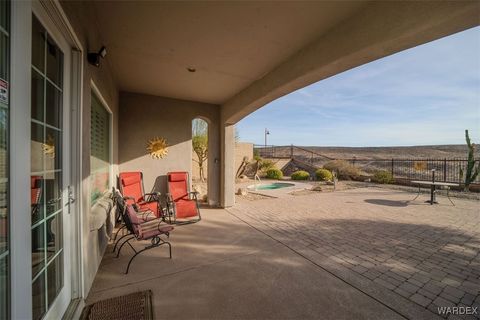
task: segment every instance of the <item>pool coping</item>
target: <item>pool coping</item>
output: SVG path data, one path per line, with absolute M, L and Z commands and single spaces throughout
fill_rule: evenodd
M 244 187 L 249 193 L 256 194 L 269 197 L 276 198 L 287 195 L 293 191 L 305 190 L 306 189 L 311 189 L 312 185 L 304 182 L 300 182 L 289 180 L 272 180 L 268 179 L 270 180 L 265 180 L 261 181 L 261 184 L 280 183 L 290 183 L 294 186 L 285 187 L 277 189 L 265 190 L 251 190 L 247 187 L 253 184 L 251 182 L 239 184 L 239 186 Z

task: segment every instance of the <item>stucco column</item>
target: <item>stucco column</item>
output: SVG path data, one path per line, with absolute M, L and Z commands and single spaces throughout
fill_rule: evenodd
M 230 207 L 234 205 L 235 201 L 235 170 L 234 166 L 235 156 L 235 134 L 234 125 L 223 125 L 221 129 L 221 201 L 220 203 L 222 207 Z

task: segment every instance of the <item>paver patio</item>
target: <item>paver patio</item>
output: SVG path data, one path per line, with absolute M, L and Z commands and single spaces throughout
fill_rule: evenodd
M 242 220 L 294 250 L 324 269 L 410 318 L 418 318 L 417 310 L 410 310 L 407 301 L 432 311 L 431 316 L 438 313 L 438 307 L 459 306 L 480 307 L 480 202 L 475 200 L 455 199 L 455 207 L 445 198 L 439 197 L 440 204 L 432 206 L 424 203 L 426 195 L 411 203 L 414 194 L 400 191 L 372 188 L 359 188 L 331 193 L 313 193 L 296 197 L 281 191 L 277 199 L 268 198 L 254 201 L 239 197 L 236 206 L 227 210 Z

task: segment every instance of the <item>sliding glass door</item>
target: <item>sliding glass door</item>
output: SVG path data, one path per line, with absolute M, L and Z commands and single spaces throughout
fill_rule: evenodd
M 9 98 L 10 40 L 10 3 L 7 1 L 0 1 L 0 319 L 9 319 L 10 273 L 10 259 L 9 235 L 10 231 L 9 222 L 9 205 L 8 201 L 9 197 L 9 185 L 8 181 L 9 175 L 8 164 L 9 154 L 8 145 L 9 137 L 8 133 L 9 117 Z
M 41 319 L 47 314 L 56 313 L 56 309 L 63 309 L 70 302 L 71 290 L 70 266 L 71 262 L 68 235 L 71 208 L 70 181 L 70 154 L 69 131 L 70 127 L 68 89 L 68 80 L 71 75 L 68 66 L 67 45 L 61 45 L 62 38 L 47 29 L 48 20 L 41 21 L 34 13 L 32 20 L 31 102 L 31 173 L 30 180 L 31 228 L 32 242 L 31 246 L 32 308 L 33 319 Z

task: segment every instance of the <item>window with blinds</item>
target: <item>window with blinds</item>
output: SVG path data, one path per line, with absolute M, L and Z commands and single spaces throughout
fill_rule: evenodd
M 91 104 L 91 134 L 90 169 L 91 203 L 92 205 L 101 197 L 103 193 L 109 189 L 110 183 L 110 174 L 111 162 L 110 147 L 111 143 L 110 138 L 110 115 L 97 96 L 92 93 Z

